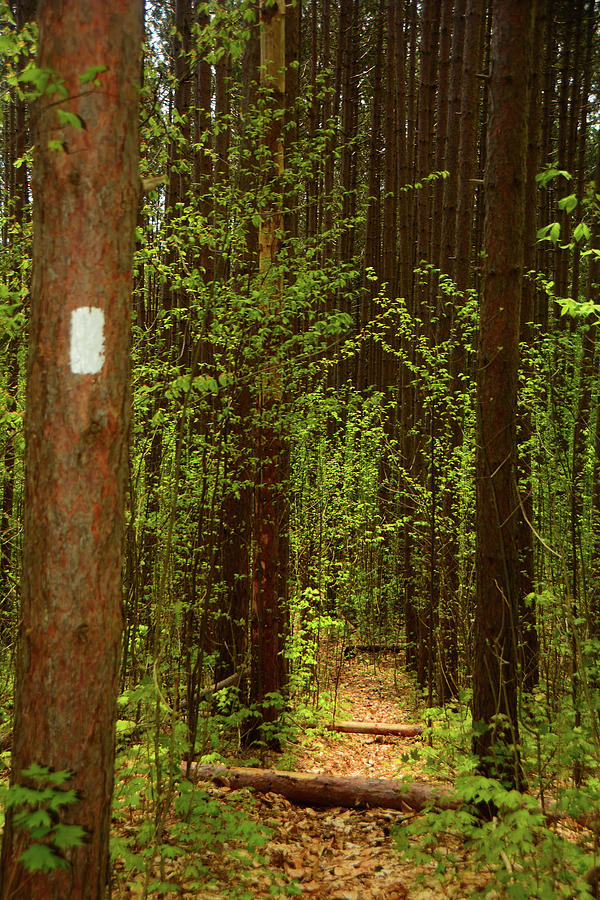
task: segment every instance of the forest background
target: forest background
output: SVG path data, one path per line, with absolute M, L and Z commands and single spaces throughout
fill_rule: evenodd
M 283 4 L 147 0 L 139 99 L 139 170 L 143 188 L 137 210 L 133 269 L 131 430 L 123 552 L 123 623 L 119 679 L 120 729 L 154 734 L 157 793 L 172 781 L 164 762 L 184 746 L 189 759 L 217 751 L 224 719 L 244 743 L 282 744 L 286 708 L 301 700 L 318 706 L 328 682 L 317 661 L 352 643 L 404 645 L 407 665 L 429 708 L 473 709 L 472 745 L 479 772 L 520 790 L 529 778 L 527 740 L 573 781 L 593 805 L 600 740 L 597 685 L 600 630 L 600 413 L 596 340 L 599 270 L 598 4 L 589 0 L 487 3 L 482 0 L 320 0 Z M 37 34 L 34 3 L 2 4 L 1 313 L 2 338 L 0 568 L 3 716 L 10 731 L 23 564 L 25 383 L 30 335 L 32 110 L 48 92 L 48 74 L 35 60 Z M 84 125 L 69 108 L 70 96 L 48 149 L 63 155 Z M 207 695 L 215 684 L 229 689 L 210 730 L 206 725 Z M 100 61 L 81 81 L 102 91 L 103 67 Z M 63 672 L 65 686 L 78 678 L 74 656 Z M 49 751 L 36 762 L 66 770 Z

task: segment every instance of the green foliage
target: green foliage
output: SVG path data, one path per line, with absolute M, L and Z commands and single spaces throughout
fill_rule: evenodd
M 97 76 L 107 70 L 107 66 L 103 65 L 95 65 L 89 67 L 84 72 L 79 75 L 79 80 L 81 85 L 91 83 L 95 86 L 99 86 L 101 83 Z
M 3 798 L 4 806 L 13 810 L 13 828 L 22 834 L 24 847 L 19 856 L 19 860 L 29 872 L 50 872 L 58 868 L 69 868 L 69 862 L 62 854 L 71 848 L 81 846 L 85 839 L 85 831 L 81 826 L 60 822 L 61 811 L 78 803 L 77 792 L 67 787 L 73 773 L 67 771 L 54 772 L 42 765 L 34 764 L 20 774 L 29 784 L 11 784 Z
M 464 805 L 458 810 L 429 812 L 395 831 L 396 844 L 402 855 L 421 866 L 435 862 L 435 875 L 441 883 L 453 881 L 462 865 L 462 847 L 467 847 L 470 865 L 484 876 L 485 884 L 476 896 L 505 897 L 514 900 L 549 900 L 560 897 L 587 900 L 593 896 L 586 875 L 597 863 L 593 838 L 583 847 L 566 839 L 548 825 L 534 798 L 502 787 L 499 782 L 479 776 L 463 776 L 456 781 L 456 794 Z M 476 809 L 483 804 L 492 805 L 496 813 L 491 821 L 482 821 Z
M 288 896 L 298 892 L 293 886 L 282 883 L 269 871 L 261 853 L 272 834 L 271 829 L 255 820 L 252 814 L 253 803 L 249 794 L 231 800 L 201 789 L 185 778 L 180 769 L 180 760 L 189 753 L 185 727 L 173 717 L 169 707 L 158 699 L 162 712 L 158 725 L 150 718 L 157 700 L 155 685 L 149 678 L 142 685 L 126 692 L 119 700 L 122 711 L 137 712 L 136 730 L 131 728 L 132 720 L 120 720 L 130 726 L 120 729 L 123 736 L 128 730 L 136 742 L 127 742 L 117 757 L 115 798 L 111 850 L 118 878 L 131 889 L 142 890 L 142 895 L 199 890 L 211 882 L 207 855 L 229 852 L 236 860 L 236 884 L 243 885 L 244 873 L 262 871 L 272 884 L 273 896 Z M 222 760 L 218 754 L 210 753 L 201 757 L 200 762 L 216 762 Z M 167 871 L 173 862 L 177 862 L 177 881 L 169 878 Z M 232 897 L 246 897 L 242 886 L 233 888 Z M 211 729 L 219 727 L 212 721 Z M 157 868 L 162 876 L 156 877 Z

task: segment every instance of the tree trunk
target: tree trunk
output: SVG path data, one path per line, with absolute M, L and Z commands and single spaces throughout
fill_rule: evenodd
M 596 638 L 600 637 L 600 402 L 596 408 L 596 418 L 593 430 L 594 461 L 592 473 L 591 498 L 591 513 L 593 538 L 591 552 L 590 590 L 589 603 L 589 625 L 590 633 Z M 596 257 L 592 256 L 589 263 L 588 278 L 588 298 L 589 300 L 600 287 L 600 260 Z M 592 220 L 592 234 L 590 243 L 593 248 L 600 249 L 600 232 L 599 217 L 600 209 L 598 209 Z M 600 192 L 600 134 L 599 132 L 594 177 L 596 192 Z M 596 378 L 598 370 L 598 363 L 596 359 Z
M 519 462 L 519 508 L 517 514 L 517 539 L 520 562 L 518 592 L 521 681 L 525 690 L 531 691 L 538 684 L 539 668 L 539 640 L 536 625 L 536 610 L 535 599 L 531 596 L 535 590 L 534 573 L 533 520 L 534 516 L 531 446 L 533 427 L 530 410 L 522 404 L 519 409 L 518 434 L 521 451 Z M 539 170 L 541 129 L 540 107 L 541 91 L 541 55 L 534 54 L 531 71 L 529 107 L 525 231 L 524 264 L 526 272 L 535 269 L 537 188 L 535 177 Z M 532 278 L 523 281 L 520 342 L 528 349 L 532 344 L 534 339 L 535 296 L 536 286 Z M 543 47 L 545 36 L 545 0 L 538 4 L 536 11 L 534 47 Z M 524 380 L 528 380 L 527 369 Z
M 516 397 L 519 360 L 519 332 L 524 244 L 524 215 L 527 142 L 528 80 L 532 49 L 534 5 L 520 0 L 499 0 L 493 10 L 489 107 L 487 141 L 484 291 L 481 305 L 477 389 L 478 435 L 476 461 L 476 564 L 477 582 L 473 692 L 474 750 L 479 757 L 481 770 L 519 788 L 522 784 L 517 713 L 517 644 L 519 555 L 516 539 L 516 477 Z
M 439 35 L 440 5 L 436 0 L 424 0 L 422 7 L 422 27 L 421 36 L 416 171 L 419 182 L 433 171 L 435 163 L 435 133 L 434 122 Z M 429 519 L 428 523 L 416 527 L 422 548 L 429 546 L 430 554 L 429 560 L 421 562 L 422 571 L 421 602 L 417 607 L 418 618 L 417 637 L 417 678 L 421 687 L 427 686 L 431 698 L 435 673 L 435 650 L 434 639 L 437 608 L 434 586 L 429 577 L 431 570 L 429 562 L 436 549 L 430 540 L 435 530 L 435 511 L 433 504 L 424 516 L 420 509 L 420 519 Z M 425 447 L 427 427 L 425 405 L 428 401 L 421 378 L 414 379 L 413 424 L 415 453 L 412 473 L 419 489 L 424 488 L 433 472 L 428 470 Z M 435 316 L 430 293 L 431 275 L 424 271 L 416 282 L 414 307 L 417 336 L 415 360 L 418 369 L 425 369 L 427 364 L 421 341 L 430 344 L 432 337 L 432 326 Z M 427 183 L 415 193 L 417 265 L 430 263 L 433 188 Z
M 66 785 L 77 792 L 77 801 L 59 814 L 62 822 L 81 826 L 87 834 L 84 845 L 63 851 L 69 865 L 47 873 L 29 873 L 17 859 L 29 840 L 8 809 L 2 849 L 0 897 L 52 899 L 103 897 L 108 873 L 108 843 L 114 770 L 114 726 L 121 629 L 121 551 L 127 452 L 132 259 L 139 183 L 137 126 L 142 17 L 142 5 L 121 0 L 89 0 L 84 9 L 76 0 L 39 4 L 39 66 L 59 73 L 73 98 L 57 102 L 58 94 L 42 96 L 35 109 L 36 151 L 34 166 L 34 269 L 27 393 L 23 595 L 17 669 L 12 780 L 33 787 L 22 771 L 35 763 L 72 774 Z M 108 68 L 98 75 L 99 85 L 80 83 L 79 76 L 100 63 Z M 78 115 L 86 127 L 62 126 L 56 111 L 62 109 Z M 48 134 L 63 140 L 63 153 L 48 146 Z
M 381 269 L 381 126 L 383 51 L 384 23 L 384 0 L 380 0 L 375 25 L 376 42 L 368 172 L 368 196 L 365 227 L 365 252 L 364 256 L 365 270 L 363 274 L 362 297 L 359 325 L 363 338 L 357 358 L 358 371 L 355 384 L 360 392 L 371 386 L 375 386 L 378 390 L 383 390 L 381 366 L 374 367 L 374 355 L 381 359 L 380 347 L 375 348 L 374 340 L 365 338 L 374 314 L 373 299 L 379 289 Z M 393 112 L 390 117 L 393 123 Z
M 252 616 L 251 699 L 259 707 L 259 720 L 250 732 L 255 737 L 259 725 L 275 721 L 279 710 L 271 701 L 270 695 L 281 693 L 284 683 L 283 639 L 285 628 L 285 603 L 287 592 L 287 498 L 286 494 L 287 450 L 281 422 L 277 417 L 283 394 L 277 343 L 267 337 L 263 345 L 264 358 L 260 375 L 257 445 L 258 470 L 255 491 L 255 554 L 252 577 Z M 281 311 L 283 286 L 278 257 L 284 228 L 281 177 L 285 168 L 281 120 L 277 114 L 285 105 L 285 6 L 283 0 L 276 0 L 261 8 L 261 84 L 272 96 L 264 140 L 268 161 L 267 181 L 268 185 L 267 206 L 263 211 L 259 231 L 259 261 L 265 295 L 262 301 L 267 330 L 272 329 Z
M 453 60 L 451 51 L 453 27 L 456 23 L 456 18 L 453 14 L 454 0 L 442 0 L 439 39 L 438 89 L 436 111 L 436 158 L 435 167 L 436 171 L 445 170 L 446 140 L 449 121 L 448 111 L 449 105 L 450 75 Z M 434 183 L 431 248 L 428 257 L 436 267 L 440 266 L 442 223 L 441 215 L 445 180 L 440 179 Z M 434 271 L 432 281 L 434 288 L 432 296 L 438 292 L 438 273 Z M 460 89 L 460 83 L 456 86 L 452 85 L 453 89 Z

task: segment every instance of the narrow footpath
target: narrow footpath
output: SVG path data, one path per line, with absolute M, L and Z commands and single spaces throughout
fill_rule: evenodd
M 382 809 L 310 808 L 293 805 L 279 794 L 256 795 L 256 804 L 249 815 L 273 829 L 273 835 L 264 852 L 267 869 L 295 880 L 300 896 L 331 900 L 431 900 L 441 897 L 459 899 L 473 896 L 483 880 L 468 873 L 465 854 L 465 876 L 453 885 L 441 887 L 430 872 L 404 860 L 394 847 L 393 832 L 414 813 Z M 379 735 L 318 733 L 311 742 L 298 747 L 293 756 L 297 771 L 334 775 L 379 778 L 403 778 L 409 781 L 428 781 L 411 751 L 419 745 L 421 739 Z M 344 661 L 338 689 L 340 712 L 336 717 L 352 720 L 416 724 L 415 712 L 411 710 L 410 688 L 402 672 L 394 673 L 391 659 L 379 657 L 376 670 L 365 656 Z M 215 881 L 202 892 L 183 896 L 227 900 L 235 896 L 269 898 L 272 881 L 266 870 L 247 870 L 239 875 L 243 885 L 233 873 L 231 862 L 222 852 L 206 862 Z M 211 787 L 211 793 L 228 793 L 225 788 Z M 283 767 L 275 757 L 270 764 L 277 768 Z

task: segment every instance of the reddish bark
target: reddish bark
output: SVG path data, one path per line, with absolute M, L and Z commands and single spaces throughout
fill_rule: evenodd
M 445 169 L 446 136 L 449 123 L 448 109 L 451 62 L 452 58 L 451 50 L 452 46 L 453 16 L 454 0 L 442 0 L 439 38 L 438 89 L 436 111 L 436 154 L 435 171 L 441 171 Z M 443 180 L 438 180 L 434 186 L 431 248 L 429 256 L 432 263 L 439 267 L 440 263 L 442 224 L 441 214 L 444 185 Z M 432 282 L 434 289 L 433 293 L 437 292 L 438 286 L 438 275 L 434 272 Z
M 113 0 L 60 0 L 39 4 L 39 66 L 59 72 L 73 99 L 57 103 L 57 94 L 42 97 L 35 108 L 36 154 L 34 164 L 34 269 L 27 396 L 23 591 L 15 705 L 13 781 L 23 783 L 22 770 L 35 763 L 74 773 L 68 784 L 78 792 L 78 801 L 61 816 L 61 821 L 81 825 L 88 834 L 84 846 L 64 852 L 71 866 L 48 874 L 29 874 L 18 861 L 24 839 L 8 810 L 2 852 L 0 897 L 63 899 L 67 897 L 96 898 L 103 894 L 108 870 L 108 843 L 114 767 L 114 724 L 121 628 L 121 552 L 129 406 L 128 400 L 132 254 L 139 184 L 137 123 L 142 4 Z M 79 365 L 72 312 L 80 308 L 102 310 L 104 317 L 104 356 L 84 353 Z M 79 76 L 96 64 L 107 66 L 97 84 L 80 84 Z M 61 108 L 80 116 L 83 130 L 60 124 L 56 111 Z M 48 147 L 48 139 L 62 140 L 64 153 Z
M 495 5 L 492 32 L 489 109 L 487 139 L 484 289 L 481 305 L 477 389 L 478 427 L 476 485 L 477 598 L 473 684 L 473 720 L 488 727 L 473 742 L 484 772 L 495 774 L 518 786 L 521 778 L 518 751 L 509 751 L 507 745 L 518 748 L 517 695 L 517 644 L 519 552 L 516 539 L 518 503 L 516 493 L 516 398 L 519 363 L 519 333 L 524 242 L 525 181 L 527 149 L 528 74 L 531 60 L 534 5 L 519 0 L 505 0 Z M 490 762 L 497 746 L 502 751 Z M 500 724 L 494 717 L 502 715 Z
M 477 136 L 477 125 L 481 56 L 481 31 L 484 20 L 483 4 L 478 0 L 468 0 L 465 16 L 464 43 L 461 99 L 460 106 L 460 137 L 458 151 L 458 185 L 456 219 L 456 245 L 455 278 L 458 291 L 466 291 L 469 286 L 471 258 L 474 192 L 473 178 L 475 171 Z
M 438 87 L 437 70 L 441 5 L 438 0 L 424 0 L 422 7 L 422 24 L 420 48 L 416 174 L 419 181 L 435 170 L 435 112 Z M 415 203 L 417 214 L 416 244 L 417 248 L 417 265 L 423 260 L 430 262 L 432 223 L 431 218 L 433 189 L 427 187 L 416 192 Z M 427 290 L 421 289 L 418 300 L 417 312 L 424 322 L 424 333 L 428 333 L 432 312 Z
M 356 382 L 359 390 L 364 390 L 371 385 L 383 390 L 381 366 L 381 349 L 372 339 L 366 337 L 374 312 L 373 299 L 379 287 L 379 281 L 369 280 L 369 268 L 379 277 L 381 270 L 381 149 L 382 67 L 384 27 L 384 0 L 380 0 L 375 26 L 376 39 L 372 112 L 368 172 L 368 198 L 365 227 L 365 270 L 363 278 L 363 294 L 360 306 L 360 328 L 365 335 L 357 361 L 357 375 Z M 393 121 L 393 113 L 388 109 L 387 119 Z M 391 221 L 386 227 L 385 231 L 391 230 Z
M 266 338 L 263 348 L 264 357 L 260 374 L 257 449 L 258 468 L 254 502 L 255 518 L 255 555 L 253 563 L 251 631 L 252 636 L 251 683 L 251 699 L 259 704 L 261 721 L 268 722 L 277 718 L 278 709 L 269 702 L 269 695 L 281 692 L 284 679 L 284 668 L 282 638 L 285 624 L 284 603 L 287 592 L 287 500 L 285 484 L 287 473 L 287 447 L 276 413 L 282 398 L 281 374 L 277 357 L 277 345 Z M 282 0 L 261 8 L 261 86 L 270 91 L 271 108 L 264 141 L 269 163 L 266 173 L 270 190 L 259 230 L 259 257 L 264 289 L 263 310 L 268 325 L 280 315 L 283 284 L 277 264 L 284 226 L 281 193 L 281 179 L 284 163 L 281 119 L 275 114 L 285 105 L 285 7 Z
M 447 109 L 447 121 L 444 160 L 444 168 L 449 171 L 449 176 L 443 183 L 443 198 L 441 214 L 441 236 L 439 262 L 440 269 L 453 277 L 455 270 L 455 239 L 458 183 L 460 127 L 462 115 L 461 106 L 461 95 L 465 25 L 465 10 L 466 0 L 457 0 L 454 10 L 450 73 L 450 85 Z M 441 310 L 440 321 L 438 328 L 438 341 L 446 340 L 450 333 L 450 311 Z
M 522 404 L 519 410 L 519 444 L 524 447 L 519 460 L 519 510 L 517 514 L 517 538 L 520 560 L 518 593 L 522 683 L 525 690 L 533 690 L 538 681 L 539 669 L 539 641 L 536 626 L 536 612 L 535 601 L 524 601 L 534 590 L 534 554 L 532 525 L 534 518 L 531 451 L 530 446 L 533 431 L 530 410 Z M 536 208 L 538 191 L 535 177 L 539 170 L 541 130 L 541 95 L 542 55 L 534 54 L 531 72 L 528 130 L 527 175 L 525 206 L 525 235 L 524 264 L 526 272 L 535 269 L 536 243 Z M 523 279 L 520 340 L 522 345 L 529 347 L 534 343 L 535 296 L 536 288 L 533 279 Z M 534 47 L 544 47 L 546 24 L 546 4 L 544 0 L 536 8 Z M 531 374 L 525 369 L 525 384 Z

